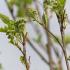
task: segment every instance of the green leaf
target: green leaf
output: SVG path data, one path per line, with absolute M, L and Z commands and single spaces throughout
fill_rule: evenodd
M 15 31 L 18 33 L 23 33 L 25 28 L 25 24 L 26 22 L 24 18 L 18 18 L 20 19 L 16 20 L 14 25 L 15 27 Z M 20 29 L 19 30 L 19 28 L 20 28 Z
M 64 8 L 66 0 L 58 0 L 59 5 L 63 8 Z
M 9 18 L 6 16 L 0 13 L 0 18 L 3 22 L 7 24 L 8 22 L 9 24 Z
M 65 6 L 66 0 L 52 0 L 48 1 L 49 3 L 48 2 L 48 7 L 52 9 L 51 10 L 55 12 L 56 13 L 62 12 L 63 11 Z
M 22 64 L 24 63 L 25 65 L 25 60 L 24 56 L 20 56 L 20 60 Z
M 9 29 L 6 27 L 2 28 L 1 26 L 0 31 L 1 32 L 5 32 Z
M 35 18 L 37 14 L 37 11 L 33 9 L 29 8 L 27 12 L 26 12 L 28 17 Z
M 14 22 L 15 21 L 8 19 L 10 18 L 0 13 L 0 18 L 5 24 L 10 25 L 8 24 L 13 24 Z

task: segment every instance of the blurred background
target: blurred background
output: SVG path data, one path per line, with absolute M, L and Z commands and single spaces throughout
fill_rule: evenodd
M 28 16 L 27 19 L 28 19 L 28 23 L 26 25 L 26 31 L 28 32 L 28 36 L 30 40 L 30 42 L 27 42 L 26 47 L 27 54 L 27 58 L 30 57 L 30 70 L 50 70 L 49 63 L 49 61 L 52 61 L 52 65 L 54 69 L 52 70 L 67 70 L 66 67 L 64 56 L 62 50 L 60 46 L 57 42 L 57 41 L 53 40 L 55 39 L 51 37 L 51 41 L 49 47 L 50 45 L 51 56 L 48 55 L 50 54 L 48 50 L 50 49 L 47 46 L 46 48 L 48 41 L 48 35 L 46 35 L 46 33 L 44 29 L 41 25 L 37 24 L 37 22 L 33 21 L 32 21 L 30 16 Z M 44 0 L 0 0 L 0 13 L 2 13 L 7 16 L 11 19 L 12 19 L 12 20 L 20 17 L 24 17 L 28 15 L 28 10 L 30 10 L 30 12 L 37 11 L 33 16 L 35 16 L 38 20 L 42 22 L 41 20 L 44 12 L 44 9 L 43 4 Z M 7 37 L 4 33 L 0 33 L 0 70 L 26 70 L 25 67 L 25 65 L 20 62 L 19 58 L 21 54 L 21 53 L 16 47 L 9 43 L 9 41 Z M 65 9 L 68 16 L 68 20 L 67 25 L 65 31 L 65 46 L 68 58 L 70 55 L 70 22 L 69 24 L 70 16 L 70 0 L 66 0 Z M 58 37 L 61 42 L 60 38 L 61 34 L 60 36 L 60 31 L 58 21 L 56 16 L 55 13 L 48 12 L 48 16 L 49 18 L 48 23 L 49 21 L 49 26 L 48 26 L 50 30 L 54 35 Z M 0 20 L 0 27 L 4 27 L 4 23 Z M 32 15 L 31 13 L 30 15 Z

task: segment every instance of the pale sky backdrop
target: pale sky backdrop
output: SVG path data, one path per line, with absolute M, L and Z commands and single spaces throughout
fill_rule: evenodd
M 0 58 L 0 64 L 1 62 L 4 68 L 4 70 L 25 70 L 25 66 L 21 64 L 20 60 L 19 62 L 19 56 L 22 54 L 17 50 L 19 49 L 15 49 L 17 48 L 12 45 L 8 43 L 8 40 L 5 34 L 4 33 L 0 33 L 0 53 L 1 51 Z M 27 43 L 27 53 L 28 55 L 26 56 L 31 56 L 31 64 L 30 67 L 31 65 L 30 70 L 49 70 L 48 66 L 42 61 L 39 57 Z M 52 32 L 57 35 L 59 34 L 59 30 L 58 23 L 57 23 L 55 15 L 54 14 L 54 18 L 50 20 L 51 26 L 51 32 Z M 11 19 L 11 15 L 4 0 L 0 0 L 0 13 L 2 13 L 10 17 Z M 70 16 L 70 0 L 67 0 L 66 7 L 67 12 L 69 15 Z M 70 23 L 69 25 L 68 23 L 67 28 L 65 32 L 66 34 L 70 34 Z M 34 34 L 32 30 L 32 28 L 30 25 L 28 29 L 29 29 L 30 33 L 32 37 Z M 48 56 L 42 51 L 44 50 L 41 50 L 38 46 L 38 51 L 39 49 L 41 53 L 46 57 Z M 3 24 L 1 20 L 0 22 L 0 26 L 3 26 Z M 64 70 L 66 70 L 66 68 L 64 65 Z M 70 17 L 68 18 L 70 19 Z

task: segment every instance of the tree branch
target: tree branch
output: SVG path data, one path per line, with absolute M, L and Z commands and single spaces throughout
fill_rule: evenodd
M 27 41 L 30 45 L 31 47 L 39 56 L 48 66 L 49 64 L 49 62 L 44 58 L 42 54 L 38 51 L 30 40 L 31 39 L 27 39 Z

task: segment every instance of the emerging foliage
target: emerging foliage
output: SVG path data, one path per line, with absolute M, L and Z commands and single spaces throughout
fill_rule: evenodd
M 6 33 L 6 34 L 10 40 L 10 44 L 11 43 L 15 45 L 15 43 L 22 42 L 23 34 L 24 36 L 25 23 L 26 23 L 24 19 L 24 18 L 16 20 L 11 20 L 6 16 L 2 14 L 0 14 L 0 19 L 8 26 L 3 27 L 5 28 L 0 28 L 0 32 L 2 32 Z

